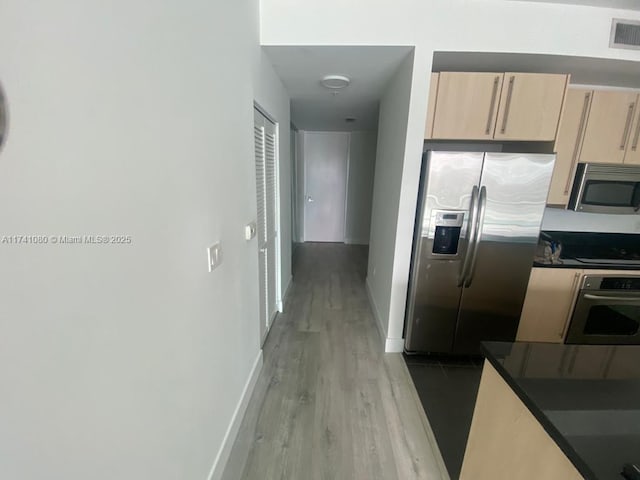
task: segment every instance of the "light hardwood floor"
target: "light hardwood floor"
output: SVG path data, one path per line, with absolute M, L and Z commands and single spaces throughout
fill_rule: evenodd
M 224 473 L 224 480 L 264 480 L 281 479 L 382 480 L 449 479 L 401 354 L 383 354 L 383 343 L 373 317 L 365 289 L 367 247 L 336 244 L 302 244 L 296 248 L 294 259 L 294 276 L 283 314 L 278 316 L 264 345 L 264 365 Z

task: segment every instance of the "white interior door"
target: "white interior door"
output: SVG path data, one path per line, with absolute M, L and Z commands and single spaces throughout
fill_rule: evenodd
M 257 110 L 254 110 L 254 136 L 257 202 L 257 226 L 259 269 L 260 311 L 260 333 L 263 342 L 276 313 L 278 298 L 278 274 L 277 270 L 278 260 L 277 239 L 278 235 L 277 182 L 277 126 Z
M 333 242 L 344 242 L 345 211 L 347 172 L 349 149 L 349 133 L 335 132 L 305 132 L 303 149 L 305 181 L 304 214 L 304 241 Z

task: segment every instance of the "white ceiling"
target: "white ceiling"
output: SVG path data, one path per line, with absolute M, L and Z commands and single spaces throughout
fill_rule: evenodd
M 387 84 L 404 58 L 411 52 L 412 47 L 342 46 L 268 46 L 263 48 L 281 79 L 291 99 L 291 121 L 299 130 L 327 131 L 376 130 L 377 126 L 379 101 Z M 322 77 L 330 74 L 345 75 L 351 79 L 351 84 L 336 95 L 321 85 L 320 81 Z M 345 123 L 345 117 L 356 117 L 356 123 Z

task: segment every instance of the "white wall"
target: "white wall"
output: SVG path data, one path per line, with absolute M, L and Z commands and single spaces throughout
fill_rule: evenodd
M 0 245 L 0 477 L 8 479 L 207 479 L 254 365 L 259 365 L 257 243 L 243 240 L 243 226 L 256 217 L 255 182 L 252 139 L 253 78 L 258 40 L 258 2 L 210 2 L 65 0 L 58 2 L 4 0 L 0 9 L 0 76 L 6 90 L 10 109 L 10 129 L 5 148 L 0 153 L 0 235 L 23 234 L 60 235 L 105 234 L 131 235 L 131 245 Z M 216 240 L 222 243 L 223 263 L 215 272 L 207 273 L 205 248 Z
M 404 145 L 397 145 L 393 152 L 395 159 L 389 177 L 395 180 L 400 176 L 400 182 L 381 183 L 376 179 L 376 189 L 384 187 L 385 193 L 374 191 L 374 220 L 377 214 L 376 204 L 386 203 L 397 207 L 394 216 L 387 211 L 375 229 L 383 236 L 376 240 L 378 247 L 371 255 L 369 275 L 374 302 L 381 310 L 382 321 L 388 328 L 387 348 L 400 348 L 403 325 L 413 228 L 430 70 L 433 51 L 461 51 L 535 53 L 607 58 L 640 61 L 640 51 L 608 48 L 611 18 L 640 19 L 640 12 L 581 6 L 498 0 L 435 0 L 428 2 L 417 0 L 399 0 L 394 2 L 357 0 L 345 3 L 338 0 L 309 0 L 302 11 L 290 0 L 261 0 L 261 43 L 265 45 L 405 45 L 416 46 L 407 129 Z M 386 265 L 381 274 L 390 276 L 384 280 L 372 280 L 372 267 L 380 264 Z M 396 230 L 389 238 L 384 233 L 387 229 Z M 379 137 L 385 135 L 379 125 Z M 341 12 L 336 20 L 335 11 Z M 380 138 L 378 160 L 380 162 Z M 372 248 L 374 242 L 372 224 Z
M 400 185 L 402 181 L 402 166 L 397 163 L 402 162 L 407 132 L 407 120 L 409 113 L 409 103 L 412 80 L 413 54 L 411 52 L 401 64 L 384 92 L 380 105 L 371 221 L 367 284 L 374 312 L 385 334 L 389 339 L 388 321 L 390 308 L 392 281 L 394 273 L 394 255 L 398 214 Z
M 369 244 L 373 186 L 376 152 L 377 133 L 373 131 L 355 131 L 350 134 L 349 160 L 347 182 L 347 197 L 345 231 L 345 242 L 356 244 Z
M 278 125 L 279 165 L 279 184 L 280 198 L 279 209 L 280 225 L 279 236 L 281 253 L 280 258 L 280 285 L 282 296 L 286 294 L 292 277 L 291 270 L 292 221 L 291 212 L 291 178 L 292 174 L 290 132 L 290 106 L 287 92 L 265 53 L 260 49 L 258 55 L 257 68 L 254 72 L 255 100 L 259 105 Z M 277 307 L 282 311 L 282 303 Z
M 418 0 L 377 1 L 357 0 L 346 2 L 339 0 L 308 0 L 303 11 L 295 15 L 297 3 L 290 0 L 261 0 L 261 44 L 267 45 L 413 45 L 426 49 L 424 53 L 430 57 L 429 51 L 462 51 L 542 53 L 639 60 L 639 51 L 608 48 L 611 18 L 640 19 L 640 11 L 537 2 L 494 0 L 433 0 L 429 2 Z

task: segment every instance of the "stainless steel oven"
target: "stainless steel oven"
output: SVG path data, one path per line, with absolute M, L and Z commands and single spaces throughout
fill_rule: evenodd
M 640 344 L 640 276 L 598 275 L 585 275 L 582 281 L 581 288 L 578 294 L 566 338 L 566 343 L 575 344 Z
M 569 209 L 581 212 L 621 214 L 637 214 L 640 209 L 640 166 L 628 165 L 582 163 L 578 165 L 569 203 Z

